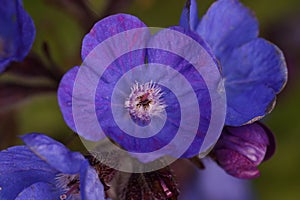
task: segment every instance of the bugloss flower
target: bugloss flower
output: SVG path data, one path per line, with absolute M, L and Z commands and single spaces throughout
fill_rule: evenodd
M 258 37 L 258 23 L 251 10 L 242 5 L 238 0 L 221 0 L 217 1 L 212 5 L 204 16 L 199 21 L 198 16 L 196 0 L 188 0 L 182 14 L 180 21 L 180 25 L 196 32 L 208 43 L 221 65 L 222 69 L 222 75 L 225 80 L 225 86 L 227 101 L 227 106 L 226 125 L 233 126 L 238 126 L 256 121 L 262 118 L 272 110 L 275 104 L 276 96 L 283 88 L 287 79 L 287 69 L 283 54 L 279 48 L 267 41 Z
M 285 61 L 282 53 L 279 48 L 267 41 L 258 37 L 258 23 L 251 10 L 245 7 L 237 0 L 220 0 L 214 3 L 203 17 L 199 21 L 197 9 L 197 5 L 195 0 L 188 0 L 182 14 L 180 21 L 180 25 L 188 29 L 196 32 L 208 43 L 221 65 L 222 71 L 222 75 L 225 80 L 225 86 L 227 102 L 227 111 L 225 124 L 229 126 L 238 126 L 236 127 L 225 127 L 218 142 L 213 150 L 213 155 L 219 164 L 225 171 L 233 176 L 241 178 L 254 178 L 260 175 L 257 166 L 263 161 L 271 157 L 275 150 L 275 140 L 273 135 L 269 129 L 260 123 L 252 123 L 260 119 L 272 110 L 275 104 L 276 96 L 283 88 L 287 80 L 287 70 Z M 241 126 L 245 124 L 251 124 L 250 125 Z
M 198 35 L 181 27 L 173 27 L 161 30 L 152 36 L 144 23 L 134 16 L 123 14 L 117 14 L 106 18 L 96 23 L 89 33 L 84 37 L 82 47 L 82 55 L 83 63 L 81 67 L 75 67 L 66 73 L 61 81 L 58 91 L 58 100 L 64 119 L 73 130 L 88 140 L 97 141 L 107 136 L 127 150 L 134 153 L 146 153 L 141 156 L 144 162 L 151 161 L 166 154 L 176 157 L 191 157 L 208 150 L 216 141 L 223 126 L 225 115 L 225 101 L 223 84 L 217 63 L 206 45 Z M 149 152 L 159 152 L 151 157 Z M 183 136 L 179 140 L 177 135 Z M 126 48 L 126 52 L 121 51 Z M 167 147 L 165 151 L 162 147 Z M 214 125 L 210 126 L 211 121 Z
M 259 171 L 257 168 L 258 165 L 265 160 L 269 159 L 273 154 L 275 150 L 275 141 L 273 135 L 267 127 L 262 124 L 257 122 L 252 124 L 239 127 L 225 127 L 218 142 L 215 146 L 212 153 L 215 158 L 220 165 L 225 171 L 233 176 L 240 178 L 254 178 L 260 175 Z
M 104 199 L 103 185 L 101 183 L 95 170 L 90 166 L 88 161 L 79 153 L 70 151 L 62 144 L 42 134 L 33 133 L 21 137 L 26 144 L 26 146 L 16 146 L 0 152 L 0 200 L 7 200 L 18 199 L 16 200 L 41 199 L 49 200 L 58 199 L 62 200 L 65 199 L 71 200 L 78 199 L 94 200 Z
M 22 0 L 2 0 L 0 6 L 0 12 L 1 16 L 0 21 L 0 72 L 4 71 L 9 63 L 13 61 L 22 61 L 30 50 L 34 40 L 35 36 L 35 28 L 32 19 L 24 9 L 22 5 Z

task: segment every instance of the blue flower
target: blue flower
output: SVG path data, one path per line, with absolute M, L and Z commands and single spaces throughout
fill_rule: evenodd
M 35 36 L 35 28 L 32 19 L 24 9 L 22 5 L 22 0 L 2 0 L 0 6 L 0 12 L 1 16 L 0 21 L 0 72 L 4 71 L 9 63 L 13 61 L 22 61 L 30 50 L 34 40 Z
M 56 199 L 67 199 L 71 200 L 78 199 L 83 199 L 94 200 L 104 199 L 103 185 L 101 183 L 95 170 L 90 166 L 88 161 L 79 153 L 70 151 L 62 144 L 42 134 L 32 133 L 21 137 L 26 144 L 26 146 L 16 146 L 0 152 L 0 199 L 5 200 L 18 199 L 16 200 L 39 199 L 51 200 Z
M 283 54 L 279 48 L 267 41 L 258 37 L 258 23 L 251 10 L 242 5 L 238 0 L 221 0 L 217 1 L 212 5 L 204 16 L 199 21 L 198 17 L 196 0 L 188 0 L 182 14 L 180 21 L 180 25 L 188 29 L 196 32 L 208 43 L 221 65 L 222 69 L 222 74 L 225 80 L 225 87 L 227 99 L 227 106 L 226 125 L 234 126 L 238 126 L 256 121 L 260 119 L 270 112 L 271 112 L 275 104 L 276 96 L 283 88 L 287 80 L 287 69 Z
M 159 31 L 154 35 L 150 35 L 150 29 L 136 17 L 125 14 L 117 14 L 106 18 L 96 23 L 89 33 L 84 37 L 82 47 L 82 55 L 83 63 L 81 67 L 75 67 L 66 73 L 61 81 L 58 91 L 58 100 L 64 118 L 69 127 L 86 139 L 97 142 L 107 136 L 130 152 L 148 154 L 141 157 L 146 162 L 167 154 L 176 157 L 191 157 L 206 151 L 215 143 L 221 132 L 225 117 L 225 100 L 223 83 L 216 60 L 203 41 L 198 35 L 181 27 L 173 27 Z M 199 54 L 195 54 L 192 46 L 198 47 Z M 148 152 L 160 152 L 150 157 Z M 181 133 L 181 139 L 176 138 L 177 133 Z M 210 120 L 214 121 L 214 126 L 210 127 Z M 158 150 L 168 147 L 161 152 Z M 187 48 L 193 49 L 187 52 Z M 126 52 L 121 51 L 126 48 Z M 202 75 L 201 70 L 205 71 Z

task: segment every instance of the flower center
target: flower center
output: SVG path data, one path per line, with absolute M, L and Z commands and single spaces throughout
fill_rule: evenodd
M 60 195 L 60 200 L 64 200 L 68 198 L 70 196 L 74 197 L 76 199 L 75 197 L 79 197 L 80 193 L 80 187 L 79 174 L 61 174 L 63 173 L 56 175 L 56 183 L 57 187 L 62 189 L 63 192 L 64 193 Z
M 163 93 L 162 93 L 161 89 L 158 85 L 151 81 L 144 84 L 139 84 L 137 81 L 131 88 L 131 92 L 129 96 L 125 102 L 125 108 L 127 108 L 130 115 L 134 122 L 141 126 L 145 126 L 149 124 L 151 122 L 151 118 L 154 116 L 161 116 L 166 107 L 166 106 L 162 98 Z

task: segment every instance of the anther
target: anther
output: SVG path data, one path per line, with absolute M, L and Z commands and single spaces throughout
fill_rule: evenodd
M 79 183 L 77 183 L 71 187 L 67 192 L 61 195 L 60 196 L 60 200 L 63 200 L 68 199 L 66 198 L 74 193 L 78 192 L 79 188 Z
M 75 195 L 75 196 L 80 194 L 80 188 L 79 175 L 77 174 L 72 175 L 68 174 L 58 174 L 56 178 L 57 183 L 57 187 L 58 187 L 62 189 L 64 193 L 60 195 L 60 200 L 64 200 L 71 196 Z
M 67 195 L 66 194 L 62 194 L 61 196 L 60 194 L 60 200 L 63 200 L 67 199 Z
M 166 185 L 163 180 L 160 180 L 160 181 L 162 188 L 165 193 L 168 199 L 169 198 L 170 198 L 174 195 L 172 193 Z
M 155 83 L 151 81 L 144 84 L 140 84 L 137 82 L 133 85 L 131 89 L 131 93 L 125 102 L 125 108 L 127 108 L 132 119 L 138 124 L 142 126 L 149 124 L 153 116 L 159 116 L 162 114 L 166 107 L 165 103 L 163 100 L 163 94 L 159 85 L 155 84 Z

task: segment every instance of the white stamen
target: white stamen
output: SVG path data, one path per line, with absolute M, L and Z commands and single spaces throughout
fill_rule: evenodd
M 2 187 L 0 187 L 0 192 L 2 189 Z
M 130 115 L 136 118 L 144 121 L 148 121 L 151 120 L 151 117 L 156 116 L 160 116 L 165 109 L 166 107 L 165 103 L 162 99 L 163 94 L 160 87 L 156 84 L 151 81 L 144 84 L 140 84 L 137 82 L 133 85 L 131 89 L 131 93 L 128 98 L 125 102 L 125 106 L 128 110 Z
M 68 198 L 70 196 L 76 196 L 80 195 L 79 186 L 79 174 L 64 174 L 60 173 L 62 174 L 58 174 L 55 179 L 56 181 L 56 186 L 61 189 L 64 193 L 61 195 L 60 196 L 60 200 L 64 200 Z

